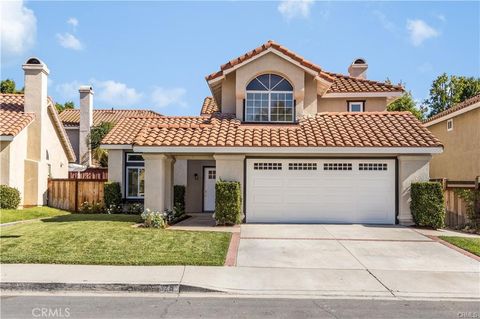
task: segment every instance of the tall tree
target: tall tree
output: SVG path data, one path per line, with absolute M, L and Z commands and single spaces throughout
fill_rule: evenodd
M 109 122 L 103 122 L 98 125 L 91 128 L 90 133 L 87 138 L 86 144 L 90 143 L 90 150 L 91 148 L 93 158 L 99 163 L 101 167 L 108 167 L 108 154 L 105 150 L 100 147 L 102 139 L 106 136 L 109 131 L 113 128 L 114 124 Z
M 480 78 L 460 76 L 448 76 L 445 72 L 434 80 L 430 89 L 429 98 L 424 101 L 424 105 L 429 108 L 430 111 L 428 116 L 430 117 L 443 111 L 475 95 L 480 94 Z
M 2 80 L 0 83 L 0 93 L 8 93 L 13 94 L 18 93 L 22 93 L 22 92 L 17 90 L 16 87 L 16 82 L 11 79 L 5 79 L 7 80 Z
M 59 113 L 60 113 L 66 109 L 74 109 L 75 107 L 74 102 L 70 101 L 66 102 L 64 104 L 56 103 L 55 106 L 58 112 Z
M 411 92 L 405 92 L 402 96 L 387 106 L 387 111 L 408 111 L 412 113 L 412 114 L 420 120 L 424 120 L 424 110 L 418 108 L 411 94 Z

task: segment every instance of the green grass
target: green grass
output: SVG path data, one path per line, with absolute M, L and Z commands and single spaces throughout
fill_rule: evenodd
M 447 236 L 440 236 L 439 238 L 467 251 L 468 251 L 478 256 L 480 256 L 480 238 L 455 237 Z
M 42 207 L 35 207 L 23 209 L 13 210 L 15 209 L 0 209 L 0 223 L 6 223 L 24 220 L 28 220 L 32 219 L 52 217 L 56 216 L 69 214 L 69 212 L 49 207 L 44 206 Z
M 0 245 L 0 262 L 5 263 L 35 263 L 80 264 L 139 265 L 223 265 L 229 245 L 231 234 L 220 232 L 203 232 L 131 227 L 140 221 L 139 215 L 73 214 L 38 221 L 1 228 Z

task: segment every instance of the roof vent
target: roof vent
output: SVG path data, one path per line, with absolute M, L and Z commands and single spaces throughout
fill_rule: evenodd
M 362 79 L 366 79 L 368 77 L 367 76 L 366 72 L 368 68 L 368 64 L 367 64 L 365 59 L 361 58 L 356 58 L 349 67 L 348 70 L 350 76 L 353 77 Z

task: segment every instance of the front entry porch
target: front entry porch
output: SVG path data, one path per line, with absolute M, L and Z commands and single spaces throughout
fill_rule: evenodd
M 185 209 L 187 213 L 204 213 L 210 217 L 215 208 L 215 182 L 218 180 L 237 181 L 241 183 L 243 190 L 244 170 L 244 155 L 217 155 L 213 154 L 199 155 L 144 153 L 145 181 L 144 206 L 147 209 L 159 211 L 168 210 L 172 210 L 174 205 L 173 200 L 174 195 L 173 188 L 174 185 L 181 185 L 185 186 Z

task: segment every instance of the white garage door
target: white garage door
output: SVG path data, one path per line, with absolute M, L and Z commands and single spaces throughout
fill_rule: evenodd
M 389 159 L 273 159 L 247 159 L 246 204 L 246 222 L 307 223 L 354 223 L 395 224 L 395 160 Z

